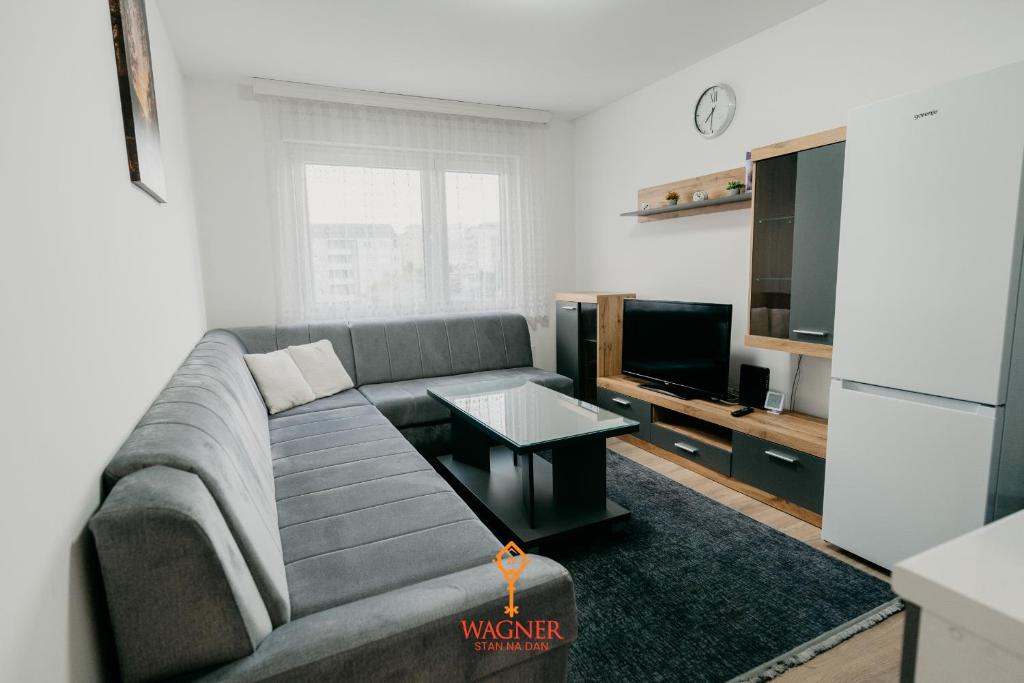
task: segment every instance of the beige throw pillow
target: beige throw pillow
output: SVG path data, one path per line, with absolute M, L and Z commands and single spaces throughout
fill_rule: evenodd
M 275 414 L 284 410 L 313 401 L 316 397 L 291 356 L 285 349 L 265 354 L 245 354 L 244 359 L 261 393 L 270 414 Z
M 309 344 L 296 346 L 289 346 L 287 350 L 316 397 L 321 398 L 353 387 L 354 383 L 337 356 L 330 341 L 326 339 Z

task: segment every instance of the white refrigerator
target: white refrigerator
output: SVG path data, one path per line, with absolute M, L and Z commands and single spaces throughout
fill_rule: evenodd
M 1024 220 L 1024 62 L 850 111 L 847 130 L 822 535 L 825 540 L 886 568 L 907 557 L 983 525 L 994 517 L 998 495 L 1003 505 L 1015 506 L 1024 473 L 1024 398 L 1006 403 L 1024 384 L 1024 332 L 1015 339 L 1015 325 L 1024 321 L 1019 294 Z

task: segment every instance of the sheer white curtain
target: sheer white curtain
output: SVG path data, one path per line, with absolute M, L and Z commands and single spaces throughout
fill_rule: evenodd
M 536 323 L 548 310 L 541 189 L 544 164 L 543 124 L 271 97 L 262 98 L 277 241 L 277 279 L 281 320 L 348 319 L 439 312 L 515 309 Z

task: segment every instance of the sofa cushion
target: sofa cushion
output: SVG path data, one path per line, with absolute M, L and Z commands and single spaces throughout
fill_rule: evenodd
M 497 370 L 492 370 L 441 377 L 434 377 L 360 386 L 359 391 L 393 423 L 399 428 L 441 422 L 450 419 L 449 411 L 441 403 L 429 396 L 428 388 L 448 385 L 461 384 L 506 378 L 516 378 L 533 382 L 564 393 L 572 393 L 572 381 L 553 372 L 531 367 L 517 367 Z
M 288 352 L 311 388 L 316 398 L 323 398 L 354 387 L 354 383 L 337 356 L 330 341 L 325 339 L 308 344 L 288 347 Z
M 267 412 L 256 386 L 241 356 L 245 350 L 235 335 L 221 331 L 208 332 L 177 371 L 107 467 L 103 479 L 108 491 L 121 479 L 136 471 L 160 465 L 197 474 L 216 502 L 248 566 L 275 626 L 288 622 L 290 611 L 287 583 L 278 528 Z
M 275 414 L 291 408 L 311 402 L 317 397 L 289 352 L 284 350 L 261 354 L 245 354 L 243 357 L 260 391 L 269 413 Z
M 157 466 L 135 472 L 119 480 L 101 509 L 89 522 L 100 560 L 112 624 L 116 633 L 122 677 L 128 681 L 161 679 L 220 664 L 251 654 L 271 630 L 271 620 L 255 583 L 217 505 L 199 477 L 180 470 Z
M 333 608 L 296 621 L 272 633 L 252 656 L 217 669 L 200 680 L 216 683 L 235 681 L 476 681 L 499 682 L 566 681 L 566 653 L 577 636 L 577 621 L 572 578 L 560 564 L 535 554 L 517 582 L 515 599 L 522 607 L 521 619 L 557 622 L 560 639 L 552 639 L 550 649 L 473 652 L 473 641 L 467 641 L 459 625 L 462 621 L 501 620 L 507 597 L 504 583 L 491 562 Z
M 271 419 L 270 429 L 281 538 L 293 613 L 297 617 L 384 590 L 438 575 L 463 562 L 466 556 L 479 559 L 495 552 L 496 540 L 478 521 L 466 505 L 374 406 L 363 405 Z M 422 563 L 418 557 L 430 537 L 443 544 L 457 540 L 457 558 Z M 406 548 L 418 561 L 393 561 Z M 454 528 L 467 526 L 451 537 Z
M 532 352 L 527 324 L 522 315 L 506 313 L 432 316 L 394 320 L 358 321 L 350 323 L 354 357 L 358 370 L 357 386 L 532 365 Z
M 361 405 L 370 405 L 365 396 L 355 389 L 351 389 L 341 392 L 279 413 L 270 417 L 272 421 L 296 415 L 312 413 L 322 411 Z

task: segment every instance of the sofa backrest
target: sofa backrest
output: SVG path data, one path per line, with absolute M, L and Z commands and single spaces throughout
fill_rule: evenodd
M 126 682 L 164 679 L 239 659 L 252 653 L 272 629 L 269 614 L 233 536 L 208 489 L 196 474 L 160 466 L 144 468 L 119 480 L 89 525 L 95 541 L 106 589 L 108 607 L 117 642 L 122 677 Z
M 348 323 L 342 322 L 323 322 L 280 325 L 268 325 L 233 328 L 227 331 L 237 336 L 245 348 L 245 353 L 266 353 L 282 349 L 292 345 L 301 345 L 325 339 L 330 340 L 338 357 L 354 382 L 358 385 L 358 370 L 354 360 L 351 336 Z
M 330 339 L 337 354 L 357 386 L 412 379 L 443 376 L 496 369 L 533 365 L 529 329 L 524 316 L 513 313 L 484 313 L 428 316 L 392 319 L 232 328 L 232 332 L 242 341 L 248 353 L 263 353 L 323 339 Z
M 137 471 L 160 466 L 196 474 L 210 493 L 233 536 L 275 627 L 290 620 L 290 604 L 278 524 L 266 407 L 241 355 L 246 351 L 237 337 L 222 330 L 206 334 L 155 400 L 106 469 L 104 477 L 105 488 L 110 491 L 118 481 Z
M 375 321 L 358 321 L 350 323 L 355 362 L 359 375 L 359 384 L 363 385 L 532 365 L 532 355 L 529 332 L 525 318 L 521 315 L 508 313 L 450 315 Z

